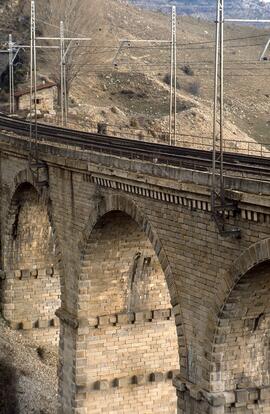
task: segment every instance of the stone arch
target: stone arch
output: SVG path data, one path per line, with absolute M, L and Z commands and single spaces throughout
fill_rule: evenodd
M 79 248 L 82 256 L 84 254 L 89 238 L 91 235 L 92 231 L 96 224 L 103 216 L 112 211 L 120 211 L 127 214 L 129 216 L 136 222 L 138 226 L 144 233 L 149 240 L 159 260 L 161 266 L 164 272 L 170 293 L 172 305 L 175 306 L 179 305 L 179 298 L 177 294 L 177 288 L 175 284 L 172 271 L 166 254 L 157 234 L 153 229 L 147 217 L 139 208 L 134 201 L 127 197 L 121 195 L 115 194 L 106 197 L 102 197 L 98 200 L 97 204 L 90 214 L 87 226 L 84 230 L 80 241 L 79 242 Z
M 152 407 L 157 412 L 151 398 L 145 403 L 138 400 L 138 385 L 142 385 L 140 393 L 145 393 L 144 400 L 149 392 L 149 384 L 155 384 L 156 399 L 158 394 L 167 401 L 169 413 L 175 413 L 177 408 L 175 393 L 171 384 L 175 405 L 170 400 L 171 394 L 166 397 L 162 393 L 163 384 L 179 372 L 179 360 L 176 368 L 174 360 L 170 368 L 171 347 L 170 336 L 174 330 L 176 353 L 178 349 L 174 322 L 169 309 L 164 309 L 170 299 L 178 317 L 178 325 L 181 318 L 177 295 L 170 266 L 161 244 L 148 219 L 131 199 L 118 195 L 110 195 L 99 200 L 97 208 L 91 212 L 89 223 L 80 242 L 82 262 L 82 270 L 79 282 L 78 315 L 79 320 L 87 320 L 92 327 L 83 349 L 91 350 L 91 355 L 95 355 L 96 365 L 90 363 L 85 352 L 85 369 L 77 371 L 79 376 L 87 378 L 86 387 L 92 391 L 106 389 L 107 393 L 103 396 L 91 394 L 89 402 L 85 401 L 84 407 L 93 409 L 88 404 L 105 404 L 102 412 L 106 412 L 106 399 L 119 398 L 124 406 L 117 404 L 118 410 L 123 409 L 123 412 L 149 412 Z M 138 275 L 150 262 L 155 270 L 154 274 L 148 275 L 147 283 L 154 285 L 152 292 L 147 291 L 147 300 L 143 304 L 131 303 L 126 299 L 130 279 L 134 276 L 139 292 L 138 296 L 142 300 L 141 293 L 145 288 Z M 167 348 L 168 370 L 164 371 L 163 361 Z M 164 345 L 161 339 L 162 335 L 168 343 L 163 350 L 164 354 L 160 355 L 160 350 Z M 101 355 L 93 346 L 98 337 Z M 107 354 L 110 347 L 114 350 L 105 361 L 103 355 Z M 139 363 L 134 362 L 136 346 L 139 357 Z M 115 372 L 111 372 L 110 359 L 114 360 Z M 151 340 L 156 353 L 156 358 L 150 351 Z M 146 362 L 140 353 L 142 349 L 148 357 Z M 180 344 L 184 354 L 183 338 L 181 335 Z M 123 337 L 126 338 L 126 351 L 123 347 Z M 137 249 L 133 244 L 139 245 L 140 255 L 136 253 Z M 107 335 L 119 342 L 113 344 Z M 134 341 L 134 349 L 130 351 L 132 341 Z M 115 259 L 116 250 L 121 256 Z M 154 289 L 160 289 L 159 297 Z M 135 407 L 130 399 L 131 394 L 134 400 Z M 110 412 L 118 412 L 114 406 Z M 157 303 L 154 303 L 154 297 L 158 297 Z M 129 370 L 133 363 L 133 373 Z M 114 245 L 118 243 L 117 248 L 114 252 Z M 121 274 L 117 281 L 114 277 Z M 95 275 L 91 280 L 89 274 Z M 170 298 L 168 288 L 172 293 Z M 122 359 L 118 356 L 122 352 Z M 87 373 L 88 366 L 91 373 Z M 164 294 L 166 288 L 168 295 Z M 166 332 L 166 319 L 168 323 Z M 144 333 L 148 339 L 143 338 Z M 160 405 L 160 410 L 165 409 Z
M 218 322 L 213 345 L 212 360 L 212 371 L 210 377 L 210 389 L 214 392 L 223 392 L 225 397 L 224 406 L 224 412 L 229 413 L 233 406 L 235 414 L 241 413 L 253 404 L 256 413 L 256 405 L 260 404 L 269 409 L 270 405 L 268 394 L 270 395 L 270 338 L 269 334 L 270 316 L 270 239 L 265 239 L 252 245 L 235 261 L 230 272 L 232 283 L 228 293 L 219 313 Z
M 104 196 L 98 195 L 96 198 L 96 205 L 91 211 L 89 217 L 88 222 L 82 234 L 79 244 L 79 249 L 82 257 L 85 254 L 87 243 L 96 224 L 103 216 L 112 211 L 119 211 L 125 213 L 129 216 L 136 222 L 138 226 L 148 239 L 152 246 L 156 254 L 165 276 L 170 295 L 171 302 L 174 312 L 174 314 L 177 318 L 177 323 L 179 343 L 181 350 L 180 360 L 183 371 L 187 372 L 187 355 L 188 355 L 183 323 L 181 304 L 179 298 L 178 289 L 175 283 L 173 273 L 168 259 L 157 233 L 152 227 L 147 215 L 140 209 L 134 201 L 127 197 L 119 194 L 112 194 Z
M 247 249 L 237 258 L 233 264 L 232 268 L 230 270 L 230 274 L 232 275 L 233 287 L 239 280 L 239 279 L 255 266 L 270 259 L 270 238 L 266 238 L 257 242 L 253 244 Z
M 34 179 L 34 177 L 30 169 L 28 168 L 18 172 L 14 178 L 13 183 L 13 185 L 11 189 L 12 199 L 13 199 L 15 193 L 19 186 L 20 186 L 25 183 L 31 184 L 36 190 L 38 192 L 40 191 Z
M 51 205 L 48 196 L 48 186 L 41 187 L 37 185 L 32 174 L 29 170 L 23 170 L 14 179 L 13 193 L 7 215 L 4 239 L 4 263 L 5 279 L 2 284 L 2 311 L 4 316 L 13 328 L 22 330 L 23 334 L 35 339 L 42 344 L 58 344 L 59 322 L 55 315 L 55 311 L 60 305 L 60 278 L 59 273 L 61 265 L 59 252 L 56 242 L 55 230 L 52 223 Z

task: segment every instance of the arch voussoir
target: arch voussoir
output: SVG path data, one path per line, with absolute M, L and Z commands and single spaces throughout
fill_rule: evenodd
M 270 237 L 259 241 L 253 244 L 247 249 L 237 258 L 233 264 L 230 272 L 233 276 L 234 282 L 236 282 L 251 269 L 256 265 L 265 261 L 270 260 Z
M 209 374 L 210 390 L 216 393 L 223 393 L 224 399 L 230 393 L 232 408 L 239 397 L 238 387 L 242 388 L 242 392 L 247 396 L 247 400 L 243 402 L 243 410 L 253 397 L 249 390 L 251 389 L 260 396 L 260 387 L 265 386 L 268 391 L 270 388 L 268 366 L 263 362 L 268 359 L 267 348 L 263 345 L 268 335 L 269 313 L 269 284 L 270 238 L 266 238 L 251 245 L 235 260 L 229 272 L 224 272 L 224 279 L 227 290 L 217 316 L 216 328 L 212 347 L 211 368 Z M 254 357 L 255 346 L 258 354 L 258 358 Z M 244 411 L 239 410 L 235 409 L 236 414 Z
M 52 208 L 46 189 L 46 197 L 41 197 L 44 193 L 36 182 L 31 170 L 28 168 L 20 171 L 14 178 L 11 188 L 11 194 L 5 222 L 3 254 L 4 258 L 3 265 L 7 276 L 2 290 L 3 304 L 3 314 L 14 329 L 22 329 L 24 334 L 32 337 L 41 342 L 57 344 L 58 340 L 59 321 L 55 316 L 55 311 L 60 305 L 60 296 L 64 289 L 64 282 L 61 251 L 57 236 L 53 218 Z M 28 299 L 29 312 L 25 312 L 25 303 L 29 294 L 31 295 L 31 300 Z
M 169 324 L 173 322 L 177 333 L 180 375 L 185 376 L 188 370 L 187 365 L 188 355 L 182 311 L 177 288 L 169 261 L 157 231 L 152 226 L 148 217 L 135 201 L 125 195 L 100 193 L 100 196 L 95 199 L 95 203 L 90 212 L 88 221 L 78 244 L 82 260 L 82 273 L 78 287 L 81 293 L 78 292 L 78 317 L 91 320 L 91 324 L 108 323 L 108 320 L 114 320 L 116 324 L 126 324 L 126 309 L 122 304 L 122 297 L 126 291 L 124 286 L 120 289 L 122 296 L 114 290 L 116 285 L 115 272 L 119 275 L 126 275 L 118 279 L 118 283 L 122 284 L 126 277 L 127 268 L 132 269 L 132 264 L 136 258 L 146 255 L 145 259 L 150 256 L 156 263 L 153 268 L 159 268 L 166 286 L 167 292 L 169 291 L 168 299 L 170 304 L 167 310 Z M 142 310 L 140 316 L 134 313 L 134 317 L 144 317 L 143 314 L 152 316 L 146 316 L 155 324 L 155 319 L 165 311 L 155 306 L 162 306 L 162 295 L 156 295 L 156 302 L 152 311 Z M 119 230 L 124 236 L 122 245 L 124 249 L 119 256 L 113 253 L 114 242 L 109 243 L 110 237 L 118 243 L 116 237 Z M 133 229 L 137 228 L 131 248 L 125 243 L 131 243 L 134 231 L 123 233 L 124 226 L 131 225 Z M 107 236 L 102 240 L 102 233 L 108 231 Z M 88 280 L 85 272 L 94 278 Z M 98 247 L 99 243 L 104 243 L 104 248 Z M 91 296 L 91 288 L 95 294 L 95 298 Z M 129 249 L 133 253 L 127 258 Z M 98 290 L 107 285 L 103 292 Z M 112 260 L 116 260 L 115 265 L 111 265 Z M 107 298 L 111 289 L 111 299 Z M 137 240 L 140 241 L 136 251 Z M 179 375 L 179 369 L 177 373 L 169 375 Z M 78 368 L 77 375 L 81 375 Z M 95 265 L 95 256 L 98 260 Z M 118 266 L 122 263 L 122 269 Z M 155 282 L 152 285 L 155 290 Z M 119 226 L 117 231 L 115 226 Z M 104 254 L 108 250 L 108 255 Z M 148 306 L 153 306 L 149 302 Z
M 177 291 L 168 260 L 158 236 L 154 231 L 147 217 L 140 210 L 133 200 L 132 200 L 127 197 L 117 194 L 112 194 L 114 195 L 104 196 L 99 200 L 90 213 L 88 222 L 82 234 L 79 244 L 79 248 L 82 254 L 85 252 L 87 243 L 94 227 L 100 218 L 101 218 L 106 214 L 112 211 L 120 211 L 131 217 L 148 238 L 152 245 L 158 258 L 167 280 L 168 285 L 171 289 L 171 295 L 174 303 L 177 301 L 175 292 Z

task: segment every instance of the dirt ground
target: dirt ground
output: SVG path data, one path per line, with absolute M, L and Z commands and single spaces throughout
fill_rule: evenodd
M 57 349 L 40 347 L 32 341 L 31 342 L 23 338 L 19 331 L 14 331 L 7 327 L 4 321 L 0 317 L 0 414 L 56 414 L 57 410 Z

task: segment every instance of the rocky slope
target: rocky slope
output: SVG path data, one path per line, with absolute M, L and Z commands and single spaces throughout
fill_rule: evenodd
M 80 33 L 93 37 L 92 43 L 78 45 L 78 49 L 83 55 L 83 61 L 80 65 L 80 75 L 72 85 L 70 96 L 70 125 L 96 131 L 98 121 L 108 124 L 108 132 L 143 139 L 168 141 L 169 86 L 170 52 L 168 46 L 157 42 L 151 43 L 135 42 L 149 39 L 170 40 L 170 18 L 163 13 L 143 10 L 132 6 L 125 0 L 89 0 L 89 8 L 85 8 L 88 24 L 81 24 Z M 269 36 L 268 31 L 257 28 L 227 25 L 225 33 L 225 86 L 226 136 L 234 146 L 236 141 L 253 140 L 268 142 L 270 98 L 269 85 L 267 81 L 268 62 L 258 62 L 258 58 Z M 177 28 L 178 40 L 178 96 L 177 130 L 179 135 L 178 144 L 182 144 L 185 140 L 189 146 L 199 136 L 198 144 L 201 145 L 201 138 L 206 147 L 211 140 L 214 54 L 214 34 L 215 28 L 213 22 L 186 16 L 179 16 Z M 45 53 L 39 53 L 39 74 L 51 77 L 60 69 L 54 54 L 50 56 Z M 45 34 L 57 33 L 60 16 L 59 11 L 42 25 L 41 4 L 37 0 L 37 15 L 40 30 Z M 118 54 L 121 38 L 133 41 L 124 45 Z M 23 13 L 26 15 L 30 5 L 26 3 Z M 47 116 L 49 122 L 56 121 Z
M 4 414 L 15 414 L 19 413 L 26 414 L 56 414 L 57 408 L 57 351 L 54 349 L 47 349 L 38 347 L 38 345 L 23 338 L 18 331 L 16 332 L 8 328 L 0 316 L 0 412 Z
M 170 54 L 168 49 L 157 44 L 142 44 L 134 42 L 130 47 L 123 48 L 116 61 L 118 66 L 112 69 L 111 65 L 115 52 L 107 54 L 102 73 L 97 74 L 95 66 L 89 68 L 84 80 L 80 81 L 72 91 L 75 101 L 81 100 L 81 106 L 77 109 L 77 113 L 85 113 L 89 107 L 89 117 L 93 122 L 100 121 L 121 126 L 124 130 L 133 125 L 133 129 L 128 132 L 139 136 L 141 132 L 150 139 L 159 138 L 159 131 L 168 131 L 169 89 L 165 79 L 169 71 Z M 227 25 L 225 33 L 226 38 L 225 59 L 225 87 L 226 137 L 231 140 L 247 140 L 249 136 L 260 141 L 268 142 L 268 112 L 270 108 L 269 89 L 266 78 L 269 69 L 267 62 L 259 63 L 258 58 L 268 38 L 268 32 L 257 28 Z M 212 115 L 214 48 L 214 24 L 203 20 L 178 16 L 178 117 L 178 132 L 184 135 L 178 139 L 180 144 L 184 139 L 186 134 L 210 137 L 212 129 Z M 103 18 L 117 39 L 170 39 L 170 22 L 168 16 L 161 13 L 149 12 L 128 6 L 125 2 L 113 1 L 110 8 L 105 10 Z M 115 114 L 111 110 L 115 107 L 119 109 L 118 123 Z M 98 66 L 102 50 L 96 56 Z

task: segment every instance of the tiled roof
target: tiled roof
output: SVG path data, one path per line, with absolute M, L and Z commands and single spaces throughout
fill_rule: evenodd
M 37 86 L 37 91 L 39 91 L 45 89 L 49 89 L 49 88 L 57 86 L 56 83 L 52 82 L 48 82 L 38 85 Z M 24 95 L 30 94 L 30 88 L 24 88 L 26 89 L 19 90 L 15 93 L 15 97 L 20 97 Z

